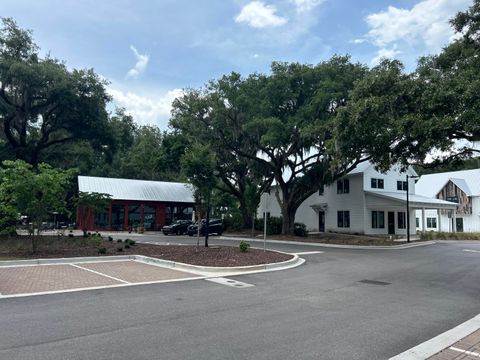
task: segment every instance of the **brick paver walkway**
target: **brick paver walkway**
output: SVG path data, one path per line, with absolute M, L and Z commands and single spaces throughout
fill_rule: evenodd
M 87 263 L 77 264 L 77 266 L 96 271 L 129 282 L 145 282 L 187 278 L 194 276 L 192 274 L 179 271 L 132 261 L 121 261 L 117 262 Z
M 461 340 L 438 353 L 428 359 L 429 360 L 480 360 L 480 329 L 471 334 Z
M 0 268 L 0 295 L 7 295 L 43 292 L 92 287 L 114 285 L 122 283 L 112 279 L 83 270 L 67 264 L 63 265 L 44 265 L 4 268 Z
M 195 277 L 197 275 L 133 261 L 107 261 L 100 262 L 69 264 L 20 266 L 0 268 L 0 296 L 24 294 L 29 294 L 76 289 L 140 283 L 179 279 Z

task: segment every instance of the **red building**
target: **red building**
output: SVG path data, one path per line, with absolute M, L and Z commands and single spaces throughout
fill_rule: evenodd
M 112 203 L 104 212 L 94 214 L 90 209 L 77 208 L 77 225 L 79 229 L 98 230 L 129 230 L 137 226 L 143 226 L 146 231 L 153 230 L 158 230 L 176 220 L 181 219 L 191 219 L 194 206 L 193 190 L 189 184 L 181 183 L 124 179 L 95 177 L 79 176 L 78 180 L 79 192 L 92 192 L 109 194 L 112 198 Z

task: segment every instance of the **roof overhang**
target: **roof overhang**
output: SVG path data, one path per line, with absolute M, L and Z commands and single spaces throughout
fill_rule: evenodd
M 444 209 L 456 209 L 458 204 L 452 202 L 431 198 L 426 197 L 414 194 L 409 194 L 409 207 L 414 208 Z M 390 201 L 406 205 L 406 194 L 401 193 L 381 192 L 365 191 L 366 194 L 381 198 L 390 200 Z

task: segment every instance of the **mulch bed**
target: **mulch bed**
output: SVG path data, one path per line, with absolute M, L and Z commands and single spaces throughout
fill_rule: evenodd
M 125 249 L 125 242 L 119 243 L 116 240 L 112 241 L 104 240 L 99 246 L 90 240 L 80 237 L 75 238 L 50 236 L 41 236 L 38 242 L 38 248 L 36 253 L 32 254 L 30 240 L 25 236 L 19 236 L 14 238 L 0 238 L 0 258 L 11 259 L 52 258 L 96 256 L 141 255 L 195 265 L 224 267 L 233 266 L 244 266 L 280 262 L 292 259 L 292 255 L 256 249 L 250 249 L 246 252 L 240 252 L 238 247 L 225 246 L 199 247 L 198 253 L 195 246 L 173 245 L 158 245 L 137 243 Z M 98 254 L 98 247 L 106 248 L 106 254 Z M 123 251 L 118 251 L 119 247 Z

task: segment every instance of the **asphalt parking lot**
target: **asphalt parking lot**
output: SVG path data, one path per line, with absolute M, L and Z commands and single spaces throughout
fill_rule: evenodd
M 249 286 L 231 286 L 227 283 L 201 280 L 116 288 L 30 297 L 0 299 L 0 359 L 230 359 L 388 359 L 448 330 L 480 313 L 480 243 L 454 242 L 401 250 L 354 250 L 268 244 L 269 248 L 298 253 L 319 250 L 324 252 L 302 255 L 307 261 L 305 265 L 289 270 L 238 276 L 229 278 Z M 142 237 L 146 241 L 187 243 L 196 239 L 176 237 Z M 211 244 L 235 243 L 211 237 Z

